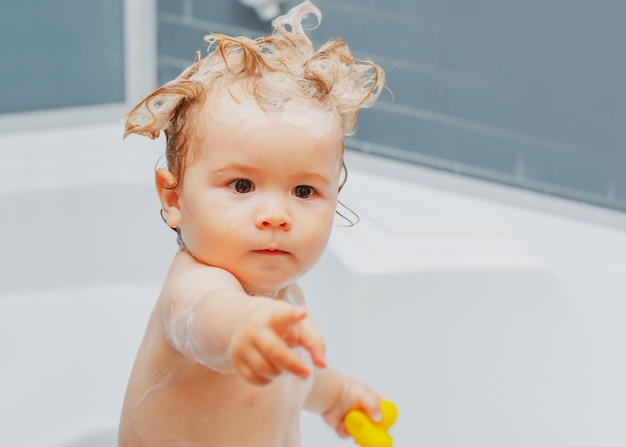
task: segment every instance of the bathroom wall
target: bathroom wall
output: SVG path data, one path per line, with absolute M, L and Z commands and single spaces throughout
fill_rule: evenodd
M 622 49 L 626 30 L 620 23 L 626 12 L 626 4 L 618 1 L 534 0 L 316 0 L 324 15 L 322 25 L 310 35 L 317 44 L 333 37 L 344 37 L 358 57 L 372 58 L 385 67 L 393 97 L 387 91 L 376 106 L 361 113 L 359 133 L 348 142 L 351 149 L 382 154 L 386 156 L 620 210 L 626 210 L 626 152 L 623 126 L 626 121 L 625 90 L 626 64 Z M 235 0 L 158 0 L 159 81 L 163 83 L 178 74 L 192 59 L 196 50 L 206 50 L 201 37 L 208 31 L 255 36 L 266 34 L 270 24 L 258 21 L 254 12 Z M 300 1 L 290 0 L 283 5 L 283 11 Z
M 2 60 L 0 67 L 0 114 L 10 114 L 29 111 L 107 104 L 123 101 L 125 92 L 124 79 L 123 0 L 100 1 L 96 0 L 26 0 L 26 1 L 0 1 L 0 53 Z
M 386 67 L 390 89 L 373 108 L 362 112 L 359 133 L 347 143 L 352 150 L 368 152 L 620 210 L 626 211 L 626 152 L 623 128 L 626 118 L 626 87 L 626 64 L 621 45 L 626 39 L 626 28 L 619 25 L 626 12 L 626 3 L 614 0 L 592 2 L 557 0 L 472 0 L 316 0 L 325 15 L 322 25 L 311 34 L 316 44 L 334 36 L 346 39 L 358 57 L 370 57 Z M 0 40 L 5 43 L 0 50 L 4 63 L 0 65 L 0 123 L 5 131 L 14 125 L 5 118 L 24 112 L 118 103 L 129 95 L 124 80 L 124 1 L 75 0 L 0 2 Z M 209 30 L 231 34 L 266 35 L 270 24 L 258 20 L 254 12 L 236 0 L 153 0 L 158 3 L 159 83 L 171 79 L 190 63 L 196 50 L 205 50 L 203 35 Z M 143 7 L 143 24 L 152 22 L 152 14 Z M 300 1 L 287 0 L 283 11 Z M 151 51 L 143 46 L 140 55 Z M 141 83 L 148 89 L 150 81 Z M 41 124 L 51 123 L 46 117 Z

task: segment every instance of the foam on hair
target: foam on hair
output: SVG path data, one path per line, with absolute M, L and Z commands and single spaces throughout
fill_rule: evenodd
M 303 27 L 303 21 L 311 14 L 317 18 L 317 24 L 321 23 L 321 11 L 308 0 L 272 21 L 272 35 L 263 38 L 233 37 L 221 34 L 210 34 L 204 38 L 208 43 L 208 55 L 204 58 L 197 56 L 195 62 L 178 76 L 149 95 L 132 110 L 126 118 L 125 135 L 136 134 L 157 138 L 162 130 L 168 139 L 166 156 L 169 168 L 177 179 L 181 177 L 183 160 L 194 138 L 193 111 L 204 105 L 213 92 L 242 91 L 256 101 L 260 108 L 267 113 L 279 112 L 291 101 L 331 111 L 339 117 L 344 137 L 356 132 L 357 115 L 360 108 L 369 107 L 376 101 L 384 85 L 384 70 L 373 62 L 354 59 L 345 41 L 338 39 L 331 40 L 315 50 Z

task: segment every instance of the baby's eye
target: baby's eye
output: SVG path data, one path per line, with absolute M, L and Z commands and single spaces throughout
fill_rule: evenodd
M 248 193 L 253 191 L 254 187 L 253 183 L 247 179 L 237 179 L 229 182 L 229 187 L 236 192 L 242 194 Z
M 312 187 L 307 185 L 299 185 L 294 188 L 293 193 L 296 197 L 301 198 L 308 198 L 312 196 L 316 190 Z

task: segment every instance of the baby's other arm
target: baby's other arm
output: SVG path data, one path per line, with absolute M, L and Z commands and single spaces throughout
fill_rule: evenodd
M 286 372 L 305 378 L 310 374 L 309 368 L 288 348 L 301 345 L 310 352 L 314 365 L 324 366 L 324 349 L 321 337 L 309 319 L 305 309 L 280 300 L 246 294 L 235 277 L 225 270 L 204 265 L 178 269 L 175 262 L 160 297 L 159 307 L 165 334 L 171 345 L 185 356 L 221 373 L 238 373 L 245 379 L 256 384 L 267 384 L 275 377 Z
M 306 409 L 321 414 L 326 423 L 334 429 L 340 437 L 344 438 L 349 436 L 344 424 L 344 419 L 348 412 L 355 409 L 366 412 L 373 421 L 380 421 L 382 416 L 380 409 L 380 399 L 374 392 L 362 383 L 346 377 L 336 371 L 329 368 L 315 368 L 314 384 L 305 404 Z

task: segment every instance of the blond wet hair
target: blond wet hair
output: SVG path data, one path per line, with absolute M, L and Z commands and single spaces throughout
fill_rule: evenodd
M 304 31 L 303 22 L 311 13 L 320 25 L 322 14 L 314 4 L 307 0 L 272 22 L 272 32 L 270 36 L 253 39 L 246 37 L 233 37 L 221 34 L 210 34 L 205 37 L 208 47 L 207 56 L 202 59 L 198 53 L 195 61 L 176 78 L 151 93 L 128 114 L 125 125 L 125 135 L 136 134 L 157 138 L 163 130 L 167 139 L 166 156 L 167 165 L 175 180 L 174 188 L 181 184 L 187 157 L 196 140 L 211 135 L 201 136 L 195 117 L 215 95 L 228 91 L 234 100 L 238 100 L 232 92 L 234 87 L 254 99 L 260 108 L 267 113 L 280 112 L 289 102 L 293 101 L 331 112 L 338 118 L 343 136 L 355 134 L 359 108 L 371 107 L 384 88 L 385 76 L 383 69 L 372 61 L 355 59 L 343 39 L 332 39 L 316 50 Z

